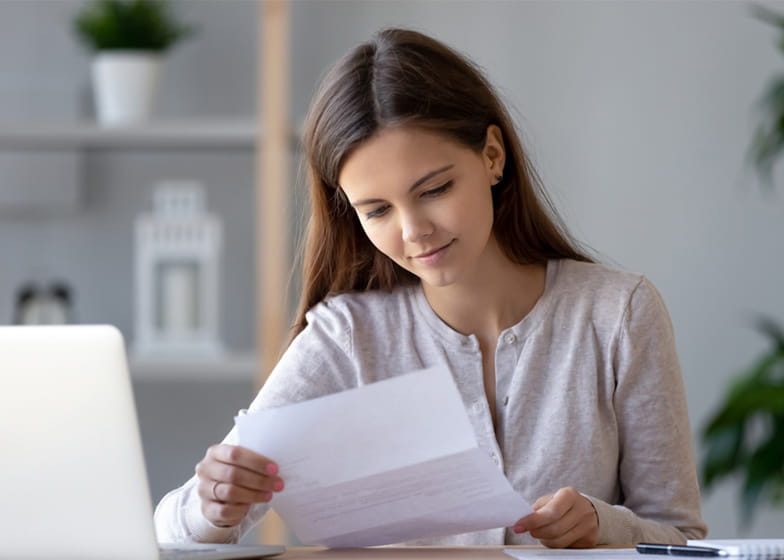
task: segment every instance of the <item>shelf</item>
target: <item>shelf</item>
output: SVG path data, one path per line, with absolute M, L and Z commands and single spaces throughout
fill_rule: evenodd
M 254 381 L 257 375 L 258 359 L 252 354 L 228 354 L 224 357 L 212 359 L 169 359 L 163 358 L 157 359 L 141 358 L 130 355 L 129 366 L 132 380 L 146 381 Z
M 255 149 L 258 131 L 254 117 L 244 119 L 217 119 L 156 121 L 135 125 L 106 127 L 93 122 L 0 122 L 0 149 L 34 149 L 47 150 L 70 149 L 149 149 L 153 148 L 182 149 Z

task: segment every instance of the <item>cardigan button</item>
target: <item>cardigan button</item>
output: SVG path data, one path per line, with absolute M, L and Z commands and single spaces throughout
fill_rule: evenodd
M 503 338 L 504 342 L 509 345 L 513 344 L 516 342 L 517 338 L 514 334 L 510 332 L 511 333 L 506 333 Z

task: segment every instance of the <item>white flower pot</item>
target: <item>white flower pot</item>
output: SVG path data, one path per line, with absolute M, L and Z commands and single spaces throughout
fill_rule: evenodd
M 159 53 L 140 51 L 107 51 L 98 53 L 92 64 L 92 79 L 98 120 L 101 124 L 110 126 L 136 123 L 146 121 L 151 115 L 156 94 L 161 62 Z

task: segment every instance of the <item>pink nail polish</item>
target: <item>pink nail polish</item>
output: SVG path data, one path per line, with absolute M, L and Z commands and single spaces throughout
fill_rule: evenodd
M 273 489 L 278 492 L 282 491 L 284 487 L 284 485 L 283 481 L 279 480 L 273 484 Z
M 274 475 L 278 473 L 278 467 L 276 464 L 272 463 L 268 463 L 267 467 L 266 465 L 266 470 L 267 474 L 269 474 Z

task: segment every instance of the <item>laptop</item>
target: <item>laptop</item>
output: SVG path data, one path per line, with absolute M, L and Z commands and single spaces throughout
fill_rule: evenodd
M 283 546 L 206 545 L 158 546 L 154 530 L 151 501 L 122 334 L 112 326 L 68 326 L 0 326 L 0 515 L 0 559 L 78 559 L 159 560 L 166 558 L 210 560 L 274 556 L 285 551 Z

